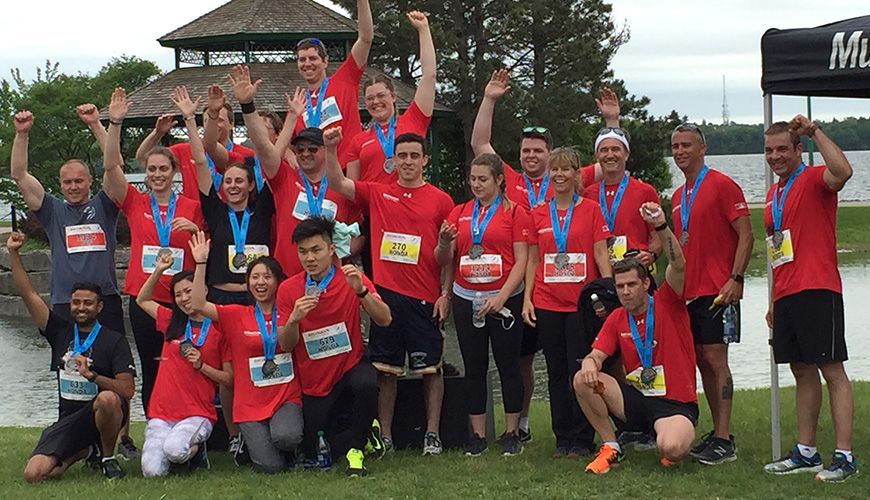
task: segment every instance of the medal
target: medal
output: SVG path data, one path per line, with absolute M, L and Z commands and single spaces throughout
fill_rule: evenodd
M 75 355 L 71 354 L 70 352 L 67 361 L 66 359 L 65 366 L 65 370 L 70 372 L 77 371 L 77 364 L 75 360 Z
M 161 247 L 157 255 L 158 258 L 166 254 L 172 255 L 171 249 L 169 248 L 170 244 L 171 224 L 175 214 L 177 202 L 177 197 L 174 192 L 170 192 L 170 196 L 165 215 L 165 218 L 161 216 L 157 201 L 152 191 L 150 195 L 150 205 L 153 222 L 159 243 Z
M 573 196 L 573 202 L 571 207 L 567 210 L 562 224 L 560 226 L 556 205 L 556 200 L 554 196 L 549 202 L 549 213 L 553 237 L 557 253 L 554 259 L 555 268 L 560 270 L 565 268 L 568 264 L 570 260 L 567 251 L 567 240 L 568 232 L 571 222 L 574 206 L 580 197 L 575 193 Z
M 191 320 L 188 318 L 185 328 L 183 340 L 179 345 L 179 352 L 182 358 L 186 358 L 187 351 L 195 347 L 198 348 L 202 346 L 207 338 L 211 322 L 211 318 L 204 318 L 200 327 L 200 329 L 196 339 L 193 340 Z
M 561 252 L 556 254 L 554 261 L 555 267 L 560 270 L 565 268 L 568 264 L 570 259 L 567 253 Z
M 270 378 L 274 373 L 279 371 L 279 368 L 273 359 L 269 359 L 264 362 L 261 369 L 264 378 Z
M 179 346 L 179 352 L 182 358 L 186 358 L 186 354 L 189 350 L 194 348 L 194 346 L 192 342 L 188 340 L 184 340 L 186 341 L 181 342 Z
M 772 241 L 776 250 L 779 250 L 784 240 L 784 234 L 782 228 L 782 219 L 785 200 L 795 180 L 805 169 L 805 165 L 802 161 L 800 166 L 792 173 L 784 186 L 779 186 L 773 189 L 771 204 L 771 214 L 773 225 L 773 230 Z M 781 195 L 778 197 L 779 189 L 781 187 Z
M 689 239 L 689 234 L 688 232 L 684 230 L 680 235 L 679 240 L 680 246 L 684 246 L 688 243 Z
M 314 297 L 319 298 L 321 291 L 320 292 L 320 287 L 314 284 L 306 286 L 305 291 L 305 295 Z
M 784 240 L 784 233 L 780 230 L 775 230 L 773 233 L 772 241 L 774 246 L 777 250 L 780 249 Z
M 386 159 L 383 165 L 384 171 L 389 174 L 395 171 L 395 166 L 393 161 L 396 126 L 396 118 L 394 114 L 390 120 L 387 129 L 387 134 L 385 135 L 381 126 L 377 123 L 373 124 L 374 134 L 377 138 Z
M 479 258 L 485 253 L 482 244 L 482 239 L 486 229 L 502 200 L 501 194 L 497 194 L 494 198 L 480 220 L 480 203 L 479 199 L 475 198 L 470 222 L 470 232 L 472 244 L 468 251 L 468 255 L 471 259 L 475 260 Z
M 77 371 L 77 364 L 75 360 L 75 356 L 87 352 L 91 347 L 95 341 L 101 329 L 101 324 L 97 320 L 83 342 L 81 342 L 78 324 L 74 324 L 72 348 L 65 363 L 65 367 L 67 371 Z
M 641 382 L 645 385 L 649 385 L 655 380 L 657 373 L 653 367 L 649 366 L 644 366 L 641 372 L 640 378 Z
M 246 267 L 247 263 L 247 259 L 244 253 L 250 221 L 252 215 L 250 209 L 246 206 L 243 211 L 241 223 L 239 222 L 236 212 L 227 204 L 228 217 L 233 235 L 233 245 L 235 250 L 235 254 L 232 259 L 232 266 L 237 269 L 242 269 Z
M 484 251 L 482 245 L 478 244 L 474 244 L 469 248 L 468 255 L 471 259 L 475 260 L 479 258 L 483 255 Z
M 262 343 L 265 361 L 262 367 L 262 373 L 265 378 L 269 378 L 274 373 L 278 371 L 278 367 L 273 359 L 276 353 L 277 341 L 277 303 L 273 304 L 272 314 L 268 326 L 265 320 L 263 313 L 258 303 L 254 304 L 254 314 L 258 327 Z
M 245 253 L 236 253 L 233 258 L 232 261 L 233 266 L 238 269 L 245 267 L 247 263 L 247 259 Z
M 314 297 L 318 299 L 322 293 L 325 293 L 327 287 L 335 275 L 336 266 L 331 266 L 329 271 L 323 276 L 319 282 L 314 281 L 310 274 L 306 274 L 306 280 L 305 295 Z
M 652 362 L 653 358 L 652 353 L 653 348 L 656 344 L 654 337 L 654 298 L 648 295 L 648 302 L 645 323 L 645 334 L 643 339 L 641 339 L 634 317 L 631 313 L 627 313 L 629 327 L 631 334 L 642 368 L 640 376 L 640 380 L 643 385 L 648 385 L 654 381 L 657 374 L 656 370 L 652 366 Z
M 701 185 L 709 170 L 707 166 L 703 165 L 699 171 L 693 184 L 691 196 L 687 198 L 687 194 L 688 186 L 684 184 L 681 196 L 680 212 L 681 232 L 679 241 L 681 246 L 685 246 L 689 240 L 688 230 L 690 213 L 697 193 Z
M 387 158 L 384 163 L 383 166 L 384 171 L 389 174 L 389 173 L 393 173 L 395 170 L 395 166 L 393 161 L 392 158 Z
M 165 255 L 172 256 L 172 250 L 168 247 L 161 247 L 158 252 L 157 255 L 157 259 L 161 258 Z

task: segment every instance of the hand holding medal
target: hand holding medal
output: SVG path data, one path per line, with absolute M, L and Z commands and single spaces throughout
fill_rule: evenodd
M 640 214 L 646 223 L 653 227 L 658 227 L 667 222 L 664 213 L 659 204 L 652 202 L 645 202 L 640 208 Z
M 174 259 L 171 251 L 167 252 L 159 252 L 155 260 L 154 267 L 155 268 L 154 273 L 163 275 L 162 274 L 172 266 Z

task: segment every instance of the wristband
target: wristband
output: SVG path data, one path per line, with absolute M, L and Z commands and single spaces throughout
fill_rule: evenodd
M 448 300 L 452 298 L 451 297 L 449 291 L 443 291 L 440 293 L 440 297 L 444 297 L 448 299 Z
M 807 135 L 808 137 L 812 138 L 817 130 L 821 130 L 822 128 L 821 126 L 814 122 L 809 129 Z
M 368 295 L 369 293 L 369 292 L 368 288 L 364 288 L 364 291 L 360 293 L 356 293 L 357 297 L 361 299 Z
M 195 264 L 198 265 L 206 265 L 207 263 L 207 261 L 203 262 L 195 261 Z
M 201 371 L 204 365 L 204 363 L 201 359 L 200 362 L 200 367 L 198 368 L 194 367 L 196 371 Z
M 246 103 L 240 103 L 242 113 L 244 114 L 248 114 L 256 112 L 256 108 L 252 100 L 252 102 Z
M 195 115 L 194 115 L 187 117 L 183 117 L 185 121 L 190 120 L 195 120 Z
M 121 121 L 115 121 L 110 118 L 109 121 L 110 124 L 115 125 L 121 126 L 123 122 Z
M 668 226 L 667 222 L 664 223 L 658 226 L 654 227 L 654 230 L 658 232 L 664 230 L 668 228 Z
M 91 372 L 91 376 L 87 378 L 88 381 L 92 383 L 95 383 L 95 380 L 98 375 L 97 373 L 92 370 Z
M 744 276 L 737 274 L 732 274 L 729 278 L 741 284 L 745 283 L 744 282 Z

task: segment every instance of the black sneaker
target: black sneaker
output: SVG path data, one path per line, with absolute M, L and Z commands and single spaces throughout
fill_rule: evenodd
M 737 456 L 733 445 L 731 439 L 723 439 L 716 436 L 712 436 L 707 447 L 699 453 L 692 455 L 699 462 L 706 465 L 715 465 L 736 460 Z
M 128 461 L 132 459 L 140 456 L 140 451 L 135 445 L 132 439 L 128 436 L 122 436 L 117 446 L 117 456 L 124 459 Z
M 502 451 L 503 456 L 513 456 L 521 454 L 524 448 L 520 438 L 516 432 L 511 432 L 503 435 L 501 439 Z
M 488 449 L 487 443 L 485 438 L 481 437 L 475 433 L 469 440 L 464 447 L 464 452 L 466 456 L 479 456 Z
M 238 447 L 234 455 L 234 461 L 237 466 L 241 467 L 252 463 L 250 456 L 247 451 L 243 435 L 240 434 Z
M 714 435 L 714 431 L 712 430 L 702 436 L 699 442 L 694 445 L 690 448 L 690 455 L 694 458 L 696 454 L 699 454 L 705 450 L 709 444 Z
M 84 462 L 85 469 L 100 470 L 101 452 L 99 446 L 95 444 L 91 444 L 88 448 L 88 452 Z
M 188 461 L 190 473 L 199 469 L 210 470 L 210 462 L 208 458 L 206 442 L 204 442 L 199 444 L 197 453 Z
M 526 443 L 531 441 L 531 437 L 530 430 L 526 429 L 524 429 L 520 427 L 518 430 L 518 435 L 520 439 L 523 443 Z
M 115 457 L 110 457 L 101 461 L 100 466 L 102 472 L 105 477 L 110 480 L 123 478 L 125 475 L 124 471 L 120 467 L 118 461 Z

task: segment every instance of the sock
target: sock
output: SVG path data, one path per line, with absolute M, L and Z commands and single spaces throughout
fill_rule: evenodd
M 851 450 L 849 450 L 835 449 L 835 453 L 841 453 L 846 456 L 847 460 L 850 462 L 854 461 L 853 460 Z
M 528 431 L 529 429 L 529 417 L 525 416 L 527 417 L 520 417 L 519 422 L 519 428 L 523 429 L 524 431 Z
M 797 447 L 802 456 L 806 458 L 810 458 L 814 456 L 817 452 L 817 448 L 813 445 L 812 447 L 803 445 L 798 442 Z
M 112 456 L 104 457 L 102 458 L 101 462 L 104 463 L 115 458 L 114 455 L 110 455 Z
M 618 442 L 605 442 L 604 444 L 609 446 L 613 449 L 620 453 L 622 453 L 622 451 L 621 447 Z

